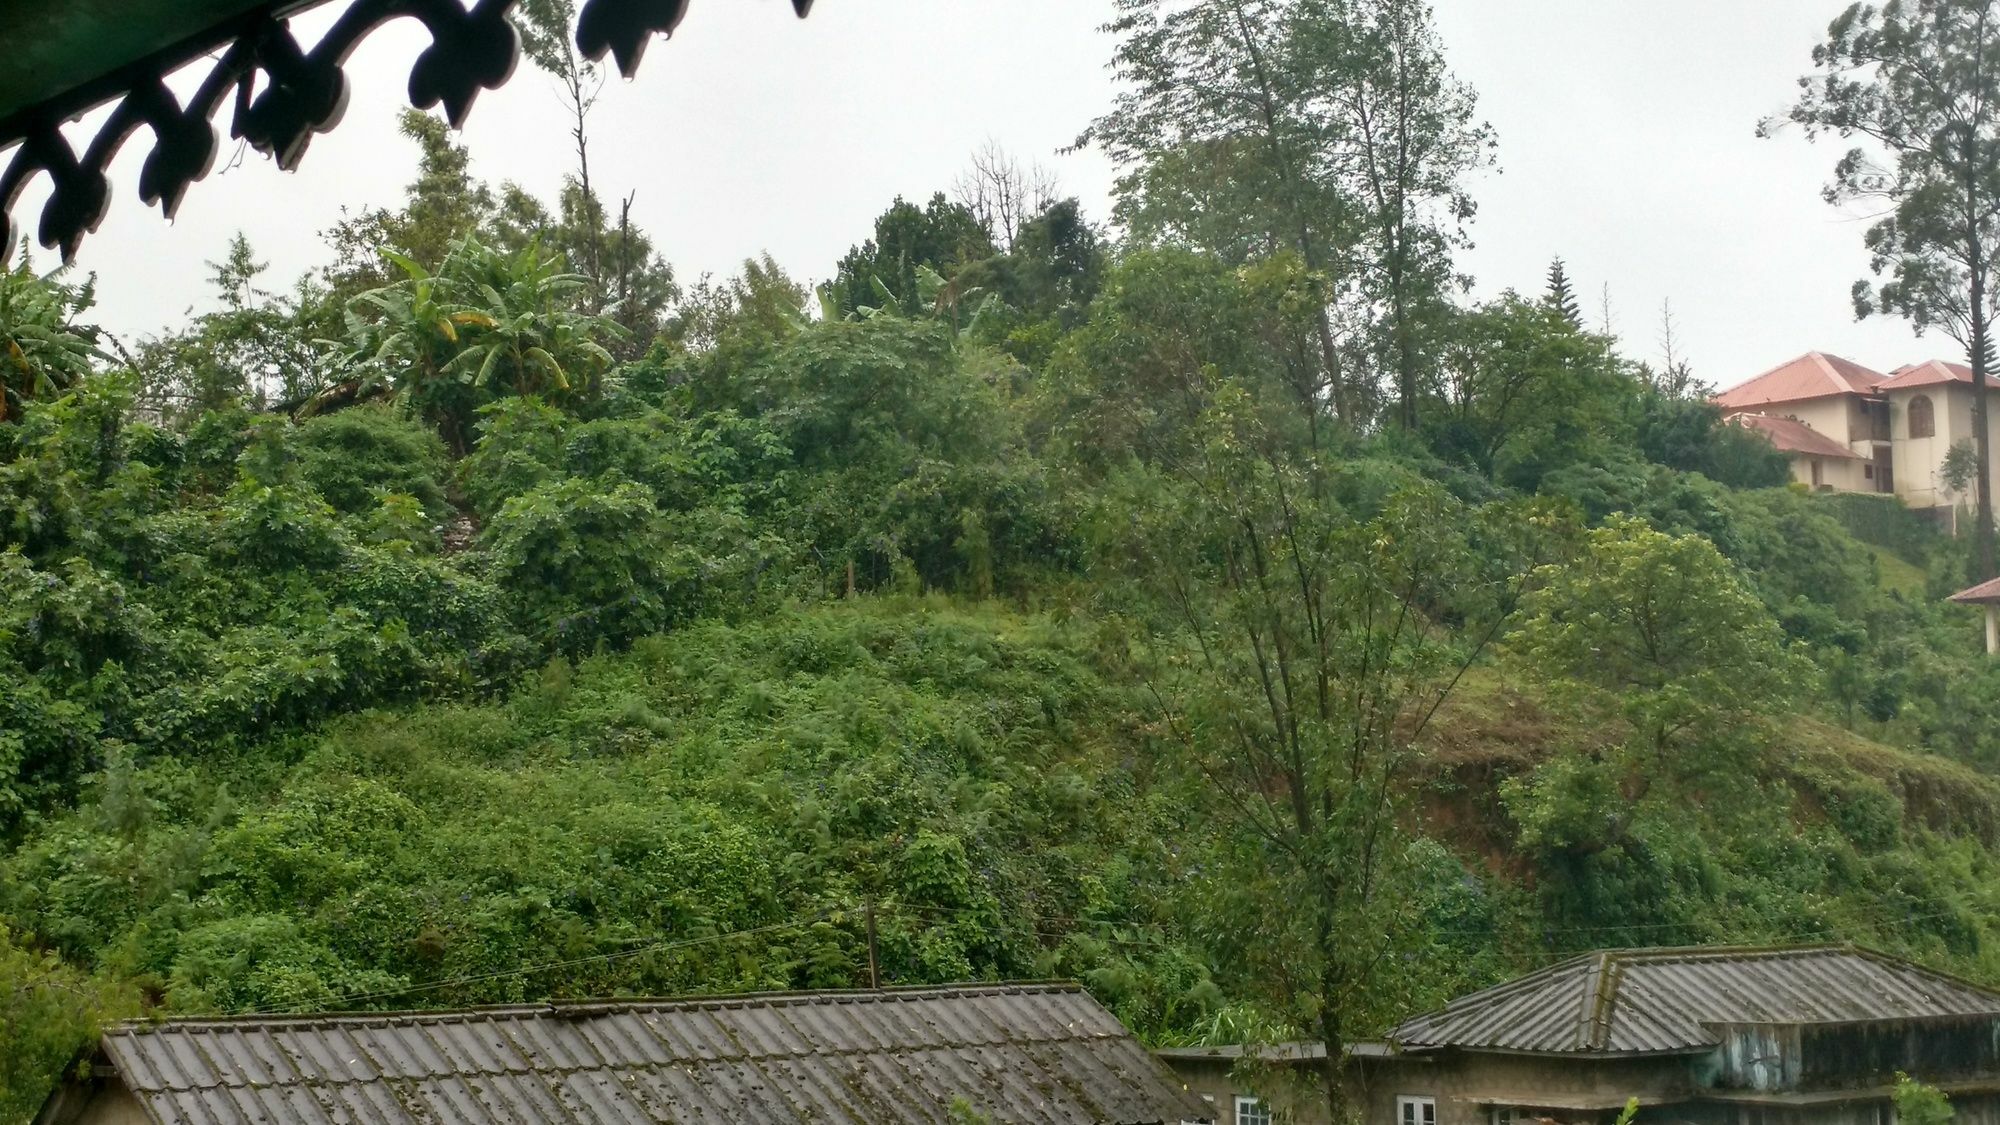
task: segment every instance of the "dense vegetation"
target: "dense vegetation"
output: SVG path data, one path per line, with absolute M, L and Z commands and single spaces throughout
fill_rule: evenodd
M 1648 368 L 1584 326 L 1559 264 L 1547 288 L 1468 307 L 1449 262 L 1471 208 L 1460 183 L 1492 144 L 1410 4 L 1248 5 L 1229 25 L 1126 0 L 1119 63 L 1139 82 L 1092 134 L 1125 164 L 1116 236 L 990 152 L 956 198 L 894 203 L 816 292 L 767 259 L 682 288 L 637 230 L 607 223 L 583 166 L 559 208 L 481 181 L 434 120 L 408 118 L 422 164 L 405 200 L 329 231 L 329 265 L 277 295 L 240 238 L 216 265 L 214 309 L 167 336 L 123 345 L 90 326 L 90 286 L 13 264 L 0 289 L 0 1119 L 30 1112 L 99 1021 L 137 1014 L 443 1006 L 541 998 L 1060 976 L 1081 978 L 1149 1040 L 1374 1033 L 1396 1013 L 1568 952 L 1601 945 L 1852 938 L 2000 979 L 2000 682 L 1971 615 L 1940 600 L 1967 578 L 1967 551 L 1886 499 L 1806 494 L 1762 439 L 1722 423 L 1685 367 Z M 1335 90 L 1404 106 L 1409 146 L 1322 127 Z M 1175 102 L 1173 75 L 1212 62 L 1261 101 Z M 1257 36 L 1341 50 L 1282 52 L 1279 76 L 1251 58 Z

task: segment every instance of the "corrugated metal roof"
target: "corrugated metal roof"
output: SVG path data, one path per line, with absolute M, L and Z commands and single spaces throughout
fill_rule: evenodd
M 1804 423 L 1793 419 L 1764 414 L 1745 414 L 1731 415 L 1730 421 L 1763 434 L 1779 452 L 1825 458 L 1859 460 L 1866 459 L 1832 438 L 1820 433 Z
M 1887 376 L 1840 357 L 1818 352 L 1810 352 L 1715 395 L 1713 401 L 1725 410 L 1742 410 L 1772 403 L 1801 401 L 1841 394 L 1871 395 Z
M 102 1050 L 119 1077 L 158 1122 L 187 1125 L 254 1122 L 729 1122 L 918 1123 L 946 1125 L 956 1096 L 995 1122 L 1156 1125 L 1201 1117 L 1205 1111 L 1108 1011 L 1074 985 L 1004 985 L 950 989 L 771 995 L 675 1001 L 644 1001 L 437 1013 L 191 1020 L 118 1026 L 103 1035 Z
M 1404 1022 L 1389 1037 L 1403 1047 L 1444 1047 L 1554 1053 L 1642 1053 L 1698 1050 L 1718 1044 L 1714 1025 L 1828 1023 L 2000 1015 L 2000 993 L 1881 954 L 1845 946 L 1774 949 L 1695 948 L 1610 951 L 1586 955 L 1457 1000 L 1442 1009 Z

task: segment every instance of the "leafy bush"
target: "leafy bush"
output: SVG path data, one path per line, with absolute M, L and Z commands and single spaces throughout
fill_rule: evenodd
M 433 519 L 443 518 L 447 511 L 444 483 L 447 468 L 445 447 L 434 432 L 385 405 L 367 405 L 311 418 L 301 425 L 291 440 L 297 451 L 300 479 L 339 513 L 358 516 L 376 510 L 383 494 L 401 494 L 415 498 Z
M 573 478 L 542 485 L 506 501 L 481 534 L 484 562 L 493 581 L 507 594 L 522 625 L 537 639 L 567 654 L 587 653 L 601 643 L 622 644 L 689 617 L 697 597 L 696 568 L 686 549 L 675 542 L 650 493 L 630 481 L 607 488 L 595 481 Z

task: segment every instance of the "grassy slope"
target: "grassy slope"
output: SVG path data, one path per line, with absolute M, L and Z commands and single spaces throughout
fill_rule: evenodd
M 1142 698 L 1084 625 L 936 601 L 868 600 L 652 639 L 628 654 L 554 666 L 507 701 L 373 713 L 237 760 L 117 764 L 86 807 L 48 823 L 0 867 L 0 922 L 173 1008 L 414 1007 L 619 993 L 854 985 L 866 979 L 860 903 L 881 904 L 883 966 L 890 981 L 1080 975 L 1148 1035 L 1184 1035 L 1200 1025 L 1212 996 L 1195 936 L 1176 936 L 1177 896 L 1195 870 L 1200 793 L 1154 770 Z M 1616 731 L 1564 715 L 1522 679 L 1489 667 L 1473 674 L 1430 731 L 1420 822 L 1463 862 L 1438 868 L 1454 975 L 1424 987 L 1462 987 L 1589 945 L 1833 937 L 1861 940 L 1997 979 L 2000 783 L 1949 762 L 1880 745 L 1806 718 L 1773 718 L 1717 793 L 1654 805 L 1619 848 L 1582 856 L 1522 848 L 1500 791 L 1556 755 L 1600 749 Z
M 1171 860 L 1154 842 L 1174 836 L 1185 806 L 1136 758 L 1138 715 L 1070 634 L 1046 621 L 928 602 L 883 601 L 789 613 L 745 625 L 709 625 L 641 643 L 633 653 L 552 666 L 508 701 L 372 713 L 240 760 L 116 766 L 87 807 L 47 825 L 0 868 L 0 912 L 76 961 L 109 966 L 176 1008 L 313 1006 L 365 992 L 376 1007 L 501 1002 L 540 996 L 852 985 L 866 978 L 859 909 L 871 896 L 883 905 L 882 953 L 889 979 L 918 981 L 1053 972 L 1063 957 L 1037 934 L 1148 917 Z M 645 943 L 772 927 L 778 932 L 686 950 L 626 955 Z M 575 958 L 604 958 L 572 968 L 484 979 L 484 974 Z
M 1514 922 L 1543 932 L 1496 935 L 1519 956 L 1607 944 L 1749 941 L 1852 940 L 1907 953 L 1996 980 L 2000 972 L 2000 781 L 1935 755 L 1883 745 L 1813 718 L 1789 714 L 1766 717 L 1743 729 L 1734 759 L 1684 792 L 1669 794 L 1628 785 L 1602 814 L 1631 817 L 1633 845 L 1600 853 L 1521 847 L 1501 791 L 1556 757 L 1607 750 L 1619 736 L 1615 724 L 1567 716 L 1524 679 L 1488 668 L 1477 671 L 1440 715 L 1429 739 L 1432 769 L 1419 804 L 1426 829 L 1448 840 L 1473 865 L 1534 894 L 1538 907 Z M 1632 891 L 1629 903 L 1606 901 L 1619 888 Z M 1636 926 L 1617 924 L 1626 914 L 1643 920 Z

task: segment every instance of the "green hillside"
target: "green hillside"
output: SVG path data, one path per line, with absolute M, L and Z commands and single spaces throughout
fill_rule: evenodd
M 1162 746 L 1116 641 L 1088 622 L 939 598 L 865 597 L 854 603 L 777 611 L 751 624 L 704 624 L 639 642 L 630 652 L 550 664 L 492 702 L 371 709 L 310 733 L 196 760 L 117 758 L 89 784 L 75 812 L 42 820 L 0 867 L 1 907 L 16 933 L 91 975 L 103 992 L 101 1014 L 435 1007 L 570 997 L 850 986 L 867 980 L 866 911 L 875 911 L 883 981 L 1079 977 L 1145 1036 L 1173 1043 L 1252 1023 L 1260 983 L 1213 912 L 1233 897 L 1219 803 Z M 1520 785 L 1578 754 L 1605 753 L 1617 735 L 1556 709 L 1505 661 L 1477 669 L 1428 734 L 1408 805 L 1425 949 L 1398 985 L 1414 1005 L 1577 950 L 1604 945 L 1855 940 L 1993 979 L 2000 919 L 2000 781 L 1935 755 L 1895 749 L 1810 718 L 1780 715 L 1758 724 L 1727 784 L 1683 798 L 1568 810 L 1570 820 L 1602 824 L 1596 837 L 1530 842 L 1514 814 Z M 64 1017 L 87 1014 L 80 997 L 14 955 L 10 971 L 41 983 Z
M 1954 537 L 1892 497 L 1808 491 L 1765 436 L 1721 417 L 1699 372 L 1587 325 L 1565 264 L 1480 301 L 1457 261 L 1494 146 L 1419 5 L 1120 1 L 1114 51 L 1126 87 L 1085 136 L 1121 167 L 1110 214 L 1096 215 L 991 150 L 950 195 L 891 202 L 837 263 L 746 262 L 733 278 L 679 278 L 642 229 L 610 220 L 583 166 L 554 200 L 486 181 L 437 118 L 403 116 L 418 168 L 400 200 L 354 200 L 302 278 L 273 280 L 242 236 L 218 250 L 212 293 L 159 336 L 118 340 L 94 322 L 92 280 L 10 255 L 0 262 L 0 1122 L 30 1117 L 107 1020 L 199 1014 L 390 1010 L 597 997 L 1075 977 L 1153 1044 L 1307 1036 L 1337 1048 L 1464 989 L 1598 946 L 1859 941 L 2000 985 L 2000 664 L 1983 653 L 1980 614 L 1947 598 L 2000 564 L 1978 534 Z M 1959 271 L 1893 257 L 1940 251 L 1892 222 L 1873 249 L 1899 282 L 1859 299 L 1927 324 Z M 562 44 L 572 4 L 521 7 L 573 100 L 595 86 Z M 1392 104 L 1407 116 L 1393 153 L 1351 107 Z M 1947 486 L 1979 458 L 1962 445 L 1939 468 Z

